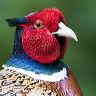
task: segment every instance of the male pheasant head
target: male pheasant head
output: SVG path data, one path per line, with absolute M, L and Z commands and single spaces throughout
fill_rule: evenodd
M 82 96 L 82 94 L 78 86 L 68 65 L 59 60 L 61 58 L 63 59 L 65 52 L 67 48 L 67 38 L 69 37 L 75 39 L 77 42 L 77 38 L 74 32 L 66 26 L 65 20 L 63 14 L 57 9 L 55 8 L 51 9 L 47 8 L 45 9 L 35 13 L 30 14 L 22 18 L 18 18 L 8 19 L 7 20 L 10 26 L 16 26 L 14 45 L 13 53 L 7 63 L 3 65 L 4 70 L 2 70 L 0 74 L 1 74 L 0 79 L 2 80 L 4 79 L 4 82 L 2 82 L 1 87 L 3 89 L 0 93 L 5 94 L 10 94 L 10 88 L 13 89 L 12 92 L 13 94 L 16 90 L 16 96 L 23 95 L 21 96 L 26 95 L 31 96 L 36 94 L 39 96 L 44 95 L 57 96 Z M 7 93 L 1 92 L 5 90 L 2 85 L 6 85 L 10 87 L 7 91 L 9 91 Z M 6 77 L 5 80 L 3 77 Z M 6 79 L 8 76 L 8 80 Z M 16 89 L 18 86 L 18 90 Z M 2 75 L 5 74 L 4 76 Z
M 77 38 L 75 34 L 72 30 L 65 26 L 66 24 L 63 14 L 57 9 L 55 8 L 51 9 L 47 8 L 38 12 L 34 13 L 28 15 L 23 18 L 17 19 L 9 19 L 7 20 L 9 24 L 9 25 L 14 26 L 19 26 L 23 27 L 23 30 L 21 36 L 17 38 L 21 39 L 22 50 L 24 50 L 27 55 L 32 59 L 43 64 L 49 64 L 60 58 L 64 59 L 63 58 L 67 47 L 67 38 L 69 37 L 75 39 L 77 42 Z

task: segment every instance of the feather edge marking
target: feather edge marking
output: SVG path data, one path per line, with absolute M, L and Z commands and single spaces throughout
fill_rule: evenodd
M 52 75 L 38 74 L 34 73 L 36 72 L 26 71 L 24 69 L 12 67 L 8 67 L 5 65 L 1 66 L 5 69 L 14 70 L 21 73 L 21 74 L 25 74 L 35 79 L 41 80 L 54 82 L 58 81 L 63 80 L 66 78 L 67 78 L 67 70 L 68 69 L 64 68 L 59 72 L 53 73 Z

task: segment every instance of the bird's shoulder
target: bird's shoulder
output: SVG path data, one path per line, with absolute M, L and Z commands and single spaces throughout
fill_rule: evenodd
M 64 96 L 83 96 L 79 86 L 73 74 L 72 69 L 68 67 L 67 70 L 67 78 L 58 82 L 57 81 L 57 85 L 58 89 L 60 89 L 63 95 Z

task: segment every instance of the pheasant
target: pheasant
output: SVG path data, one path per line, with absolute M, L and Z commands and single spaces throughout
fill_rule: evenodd
M 42 10 L 37 12 L 31 13 L 24 17 L 20 18 L 16 18 L 8 19 L 6 20 L 11 27 L 16 27 L 14 44 L 13 48 L 13 52 L 11 56 L 7 62 L 2 66 L 3 68 L 4 69 L 0 71 L 0 96 L 82 96 L 82 93 L 79 86 L 76 81 L 71 70 L 69 66 L 62 61 L 64 57 L 67 47 L 67 42 L 68 38 L 72 38 L 76 41 L 78 41 L 76 35 L 71 29 L 66 26 L 66 24 L 64 16 L 60 10 L 56 8 L 46 8 Z

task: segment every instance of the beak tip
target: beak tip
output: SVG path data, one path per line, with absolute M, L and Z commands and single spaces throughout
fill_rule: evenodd
M 78 42 L 78 39 L 74 40 L 77 42 Z
M 78 42 L 78 38 L 77 37 L 73 39 L 76 40 L 74 41 Z

